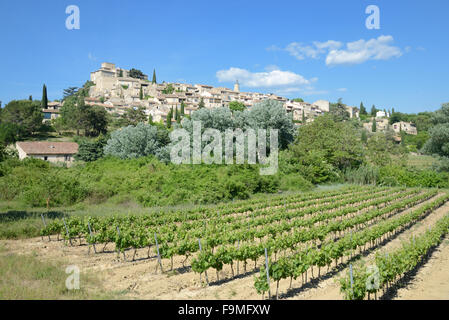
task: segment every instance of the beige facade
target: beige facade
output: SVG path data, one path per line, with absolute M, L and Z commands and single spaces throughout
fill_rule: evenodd
M 138 106 L 144 107 L 147 114 L 151 114 L 154 120 L 163 119 L 171 108 L 179 108 L 182 102 L 185 106 L 185 110 L 196 110 L 202 99 L 206 108 L 215 108 L 223 106 L 228 106 L 230 102 L 235 101 L 241 102 L 248 108 L 267 99 L 278 101 L 282 103 L 288 112 L 293 112 L 294 120 L 301 120 L 303 112 L 307 119 L 312 121 L 317 116 L 325 112 L 329 112 L 329 101 L 319 100 L 313 103 L 298 103 L 272 93 L 240 92 L 240 86 L 237 79 L 233 89 L 218 87 L 202 84 L 171 83 L 175 91 L 169 94 L 163 93 L 169 83 L 153 84 L 146 79 L 142 80 L 129 77 L 129 70 L 118 68 L 112 63 L 102 63 L 100 69 L 91 73 L 91 79 L 94 83 L 89 92 L 90 99 L 97 99 L 88 103 L 102 105 L 111 113 L 123 114 L 127 108 Z M 359 117 L 358 108 L 347 106 L 348 111 L 352 117 Z M 99 98 L 103 98 L 104 104 L 99 104 Z M 143 99 L 139 98 L 142 89 Z
M 417 135 L 417 130 L 415 126 L 411 123 L 409 122 L 405 122 L 401 121 L 401 122 L 394 123 L 392 126 L 392 128 L 396 133 L 400 133 L 402 131 L 408 134 L 415 135 Z
M 64 163 L 69 165 L 73 163 L 75 154 L 78 152 L 78 144 L 70 142 L 60 142 L 38 141 L 33 142 L 17 142 L 16 147 L 20 161 L 28 157 L 40 159 L 53 163 Z

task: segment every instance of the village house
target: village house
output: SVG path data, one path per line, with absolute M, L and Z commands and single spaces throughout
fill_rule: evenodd
M 400 122 L 395 123 L 392 125 L 392 129 L 397 133 L 399 133 L 402 131 L 408 134 L 415 135 L 417 135 L 417 128 L 412 124 L 413 123 L 400 121 Z
M 144 79 L 130 78 L 128 70 L 116 67 L 114 63 L 102 63 L 100 69 L 91 73 L 91 81 L 95 84 L 89 88 L 89 96 L 85 103 L 103 105 L 109 113 L 124 114 L 125 110 L 132 107 L 143 106 L 147 115 L 151 114 L 154 121 L 165 120 L 170 109 L 179 108 L 183 102 L 185 106 L 185 113 L 189 114 L 198 108 L 202 100 L 205 108 L 213 108 L 228 106 L 230 102 L 235 101 L 242 103 L 249 109 L 255 104 L 268 99 L 278 101 L 282 103 L 287 112 L 293 112 L 293 120 L 302 120 L 303 113 L 308 122 L 312 121 L 316 117 L 325 112 L 329 112 L 331 102 L 324 100 L 319 100 L 313 103 L 301 102 L 296 102 L 272 93 L 242 92 L 237 79 L 232 90 L 224 87 L 215 87 L 203 84 L 170 83 L 174 91 L 167 92 L 168 83 L 151 83 L 144 74 Z M 359 116 L 359 111 L 356 107 L 346 106 L 351 118 Z M 99 103 L 100 98 L 105 103 Z
M 62 163 L 71 164 L 74 160 L 74 156 L 78 151 L 78 144 L 73 142 L 60 142 L 38 141 L 34 141 L 30 142 L 16 142 L 16 148 L 19 155 L 19 159 L 22 160 L 28 157 L 40 159 L 54 163 Z
M 43 121 L 44 123 L 50 121 L 59 117 L 60 115 L 60 109 L 62 105 L 62 103 L 58 101 L 53 101 L 55 102 L 48 102 L 47 108 L 46 109 L 42 109 L 42 111 L 44 115 Z

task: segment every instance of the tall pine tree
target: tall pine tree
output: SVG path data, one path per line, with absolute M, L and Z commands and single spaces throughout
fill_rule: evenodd
M 377 126 L 376 121 L 377 120 L 373 119 L 372 126 L 372 132 L 376 132 L 377 130 Z
M 374 104 L 371 109 L 371 116 L 375 117 L 377 112 L 377 110 Z
M 140 87 L 139 98 L 141 100 L 143 100 L 143 91 L 142 86 Z
M 44 109 L 48 109 L 48 105 L 47 90 L 45 83 L 43 86 L 42 103 L 42 108 Z

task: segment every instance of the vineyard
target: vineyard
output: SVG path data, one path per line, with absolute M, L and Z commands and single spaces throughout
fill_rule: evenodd
M 332 278 L 340 299 L 367 299 L 385 297 L 404 276 L 419 265 L 423 260 L 442 240 L 449 230 L 449 213 L 445 205 L 449 200 L 449 194 L 436 189 L 420 189 L 362 186 L 348 186 L 334 190 L 282 195 L 266 199 L 248 200 L 212 207 L 154 213 L 150 215 L 120 215 L 100 217 L 94 216 L 73 216 L 48 221 L 42 216 L 41 242 L 63 247 L 67 251 L 74 250 L 83 251 L 86 259 L 110 259 L 114 264 L 144 267 L 145 272 L 160 280 L 170 276 L 182 283 L 188 273 L 196 278 L 178 290 L 193 286 L 200 290 L 222 287 L 233 282 L 244 282 L 246 290 L 252 290 L 246 296 L 275 299 L 291 298 L 311 286 Z M 436 222 L 425 226 L 425 231 L 413 235 L 390 250 L 386 250 L 389 244 L 398 242 L 397 237 L 430 218 Z

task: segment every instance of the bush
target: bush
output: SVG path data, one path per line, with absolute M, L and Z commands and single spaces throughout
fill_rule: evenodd
M 445 188 L 449 187 L 449 173 L 438 172 L 431 170 L 425 170 L 407 167 L 403 167 L 397 166 L 391 165 L 393 166 L 387 166 L 380 168 L 380 172 L 379 185 L 397 186 L 420 187 L 434 187 Z

